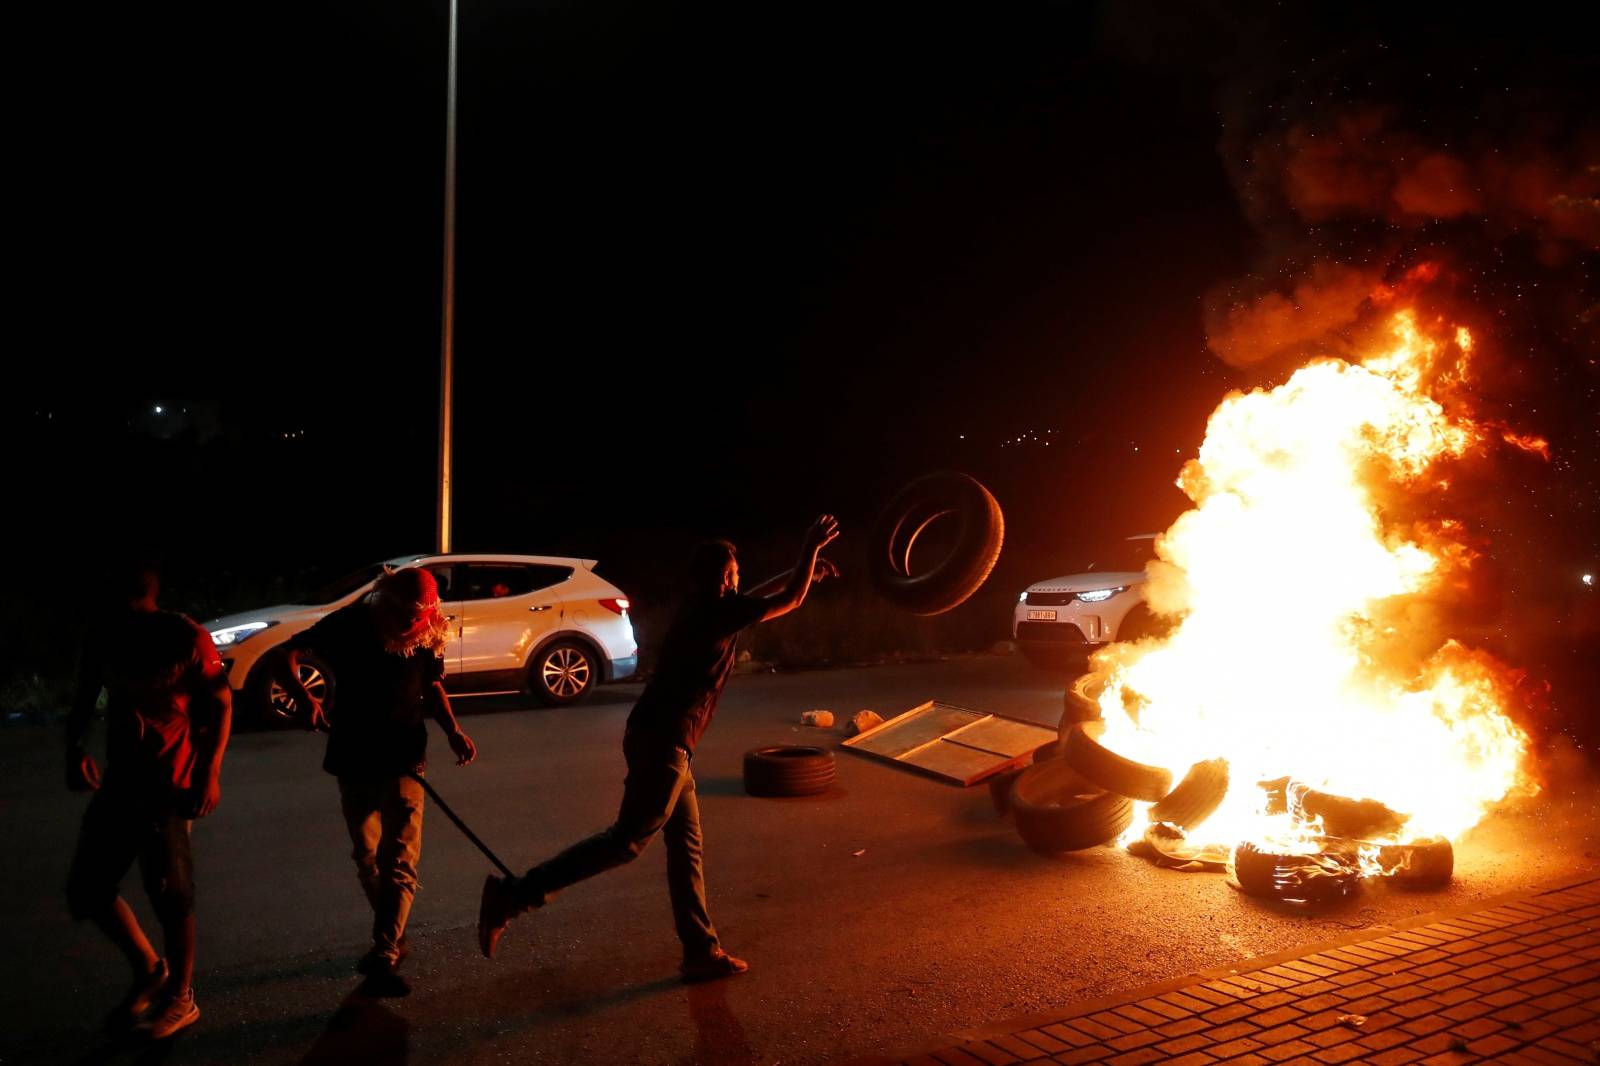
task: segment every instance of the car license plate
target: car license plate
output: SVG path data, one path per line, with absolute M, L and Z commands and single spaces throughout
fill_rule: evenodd
M 1042 610 L 1034 609 L 1028 611 L 1028 620 L 1056 621 L 1058 612 L 1054 610 Z

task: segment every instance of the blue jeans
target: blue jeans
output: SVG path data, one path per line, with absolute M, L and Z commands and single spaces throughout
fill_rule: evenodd
M 619 811 L 614 824 L 529 870 L 517 887 L 526 904 L 540 906 L 560 890 L 636 859 L 659 831 L 667 850 L 667 878 L 675 925 L 686 956 L 698 957 L 718 951 L 721 945 L 708 913 L 703 870 L 703 841 L 695 785 L 685 749 L 657 744 L 624 741 L 627 772 Z

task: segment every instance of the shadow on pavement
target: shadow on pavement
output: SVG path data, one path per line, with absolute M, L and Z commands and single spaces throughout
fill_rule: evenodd
M 105 1066 L 114 1062 L 125 1061 L 134 1066 L 158 1066 L 168 1060 L 184 1034 L 179 1034 L 160 1041 L 149 1041 L 133 1036 L 108 1041 L 84 1054 L 73 1062 L 73 1066 Z
M 743 1027 L 727 1003 L 727 980 L 688 986 L 686 990 L 687 1005 L 695 1031 L 695 1044 L 691 1055 L 679 1061 L 687 1066 L 732 1066 L 756 1061 L 756 1054 Z
M 300 1066 L 341 1066 L 357 1062 L 379 1066 L 404 1066 L 408 1059 L 410 1023 L 377 1000 L 352 992 L 338 1007 L 325 1029 L 301 1061 Z

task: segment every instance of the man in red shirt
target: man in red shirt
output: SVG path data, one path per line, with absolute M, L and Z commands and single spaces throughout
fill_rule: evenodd
M 747 627 L 785 615 L 802 605 L 813 582 L 838 572 L 818 553 L 838 535 L 838 522 L 830 515 L 822 515 L 807 532 L 795 568 L 743 594 L 739 593 L 739 565 L 733 544 L 719 540 L 700 545 L 690 562 L 691 590 L 664 637 L 655 673 L 629 715 L 623 740 L 627 771 L 619 813 L 610 828 L 577 843 L 518 878 L 487 877 L 481 898 L 478 925 L 479 948 L 489 958 L 513 916 L 542 905 L 562 889 L 635 859 L 659 831 L 667 848 L 667 879 L 676 929 L 684 951 L 681 973 L 685 981 L 706 981 L 736 975 L 749 969 L 744 961 L 724 951 L 709 915 L 702 866 L 702 834 L 691 764 L 695 747 L 713 718 L 724 685 L 735 664 L 738 634 Z
M 138 1023 L 152 1038 L 163 1039 L 199 1020 L 193 989 L 195 928 L 190 824 L 214 811 L 220 798 L 220 769 L 231 726 L 231 695 L 224 666 L 208 633 L 184 615 L 158 610 L 159 576 L 153 567 L 140 565 L 125 573 L 120 605 L 91 627 L 81 659 L 78 687 L 67 725 L 66 782 L 71 790 L 96 792 L 85 813 L 66 891 L 73 917 L 93 920 L 125 955 L 134 973 L 130 991 L 106 1022 L 113 1031 Z M 119 894 L 119 882 L 137 859 L 148 896 L 163 928 L 166 959 L 158 957 L 127 902 Z M 107 691 L 108 758 L 104 778 L 87 748 L 87 738 L 100 690 Z

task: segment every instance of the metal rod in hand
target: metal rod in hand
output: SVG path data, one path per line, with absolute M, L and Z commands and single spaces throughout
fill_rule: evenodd
M 444 800 L 429 782 L 418 772 L 407 770 L 404 774 L 416 781 L 463 834 L 507 877 L 515 878 L 515 874 L 465 823 Z M 326 734 L 329 730 L 326 726 L 318 725 L 315 730 Z
M 450 807 L 428 781 L 420 774 L 414 771 L 407 771 L 406 776 L 410 777 L 420 785 L 443 812 L 456 826 L 499 870 L 509 878 L 515 878 L 515 874 L 466 824 Z

